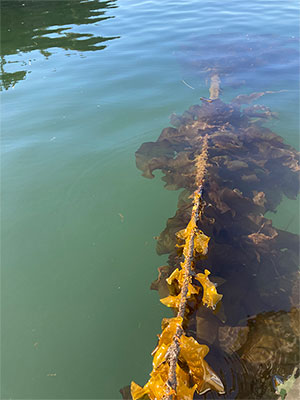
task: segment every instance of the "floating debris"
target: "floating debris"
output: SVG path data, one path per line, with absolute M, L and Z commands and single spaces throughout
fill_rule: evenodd
M 280 395 L 281 399 L 282 400 L 286 398 L 295 399 L 299 399 L 300 393 L 299 377 L 299 373 L 298 368 L 295 368 L 292 374 L 284 382 L 283 378 L 275 375 L 273 378 L 273 382 L 275 391 L 276 394 Z M 290 395 L 287 397 L 288 393 Z M 295 376 L 298 375 L 297 377 Z M 293 390 L 293 395 L 292 393 Z

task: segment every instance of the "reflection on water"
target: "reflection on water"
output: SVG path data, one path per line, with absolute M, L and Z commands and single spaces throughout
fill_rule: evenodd
M 66 50 L 84 52 L 102 50 L 107 46 L 106 42 L 110 40 L 118 38 L 118 36 L 110 37 L 102 37 L 90 32 L 82 32 L 81 26 L 93 24 L 95 26 L 100 22 L 114 17 L 110 16 L 105 16 L 107 9 L 116 8 L 116 1 L 105 1 L 101 2 L 97 0 L 87 1 L 79 0 L 5 0 L 1 2 L 2 19 L 1 24 L 1 71 L 2 89 L 7 89 L 26 77 L 27 71 L 21 70 L 11 72 L 5 71 L 7 64 L 15 63 L 20 64 L 20 61 L 7 61 L 7 56 L 23 53 L 28 53 L 38 49 L 45 57 L 49 57 L 53 48 L 60 48 Z

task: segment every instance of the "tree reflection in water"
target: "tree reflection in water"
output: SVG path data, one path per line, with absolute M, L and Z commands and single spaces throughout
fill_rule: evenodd
M 48 49 L 57 48 L 81 52 L 102 50 L 106 48 L 107 41 L 118 38 L 118 36 L 108 37 L 97 36 L 86 27 L 86 33 L 76 31 L 77 27 L 81 25 L 89 25 L 112 18 L 114 16 L 105 16 L 108 9 L 117 8 L 116 1 L 106 1 L 100 2 L 97 0 L 88 1 L 82 0 L 4 0 L 1 3 L 2 20 L 1 23 L 1 36 L 2 40 L 1 55 L 1 89 L 8 89 L 13 86 L 19 81 L 25 79 L 28 70 L 20 70 L 13 72 L 9 72 L 5 70 L 5 64 L 20 62 L 16 61 L 7 60 L 7 56 L 31 52 L 38 49 L 46 58 L 52 54 Z

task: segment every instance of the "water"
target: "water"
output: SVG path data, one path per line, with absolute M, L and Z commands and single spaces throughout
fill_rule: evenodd
M 145 180 L 136 168 L 134 153 L 143 142 L 155 140 L 173 112 L 182 112 L 209 92 L 204 71 L 215 59 L 224 64 L 223 97 L 227 101 L 238 94 L 264 90 L 285 92 L 266 95 L 262 101 L 281 117 L 269 125 L 290 144 L 299 148 L 298 91 L 298 5 L 296 1 L 255 1 L 248 4 L 236 0 L 191 2 L 126 1 L 105 2 L 93 1 L 16 1 L 2 1 L 2 40 L 1 59 L 2 81 L 2 240 L 1 276 L 2 280 L 1 397 L 9 399 L 83 398 L 120 399 L 119 389 L 133 379 L 143 385 L 151 369 L 151 351 L 155 346 L 161 318 L 170 314 L 158 301 L 156 292 L 149 291 L 150 282 L 156 278 L 156 268 L 167 260 L 156 255 L 154 237 L 164 229 L 166 219 L 175 213 L 178 193 L 165 190 L 160 180 Z M 298 232 L 298 206 L 296 201 L 285 200 L 272 218 L 276 226 Z

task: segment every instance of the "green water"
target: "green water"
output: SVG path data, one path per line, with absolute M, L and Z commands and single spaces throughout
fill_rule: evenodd
M 279 113 L 279 119 L 271 123 L 272 129 L 283 136 L 288 143 L 298 147 L 298 59 L 294 53 L 298 47 L 298 2 L 255 1 L 250 4 L 238 1 L 121 1 L 109 2 L 69 0 L 51 1 L 2 1 L 1 48 L 2 89 L 1 226 L 1 399 L 120 399 L 119 389 L 133 379 L 142 385 L 151 369 L 151 352 L 155 346 L 161 318 L 171 314 L 159 303 L 157 293 L 149 290 L 150 282 L 157 277 L 157 267 L 166 263 L 166 258 L 156 256 L 154 237 L 163 230 L 167 219 L 175 213 L 178 193 L 165 190 L 160 179 L 145 180 L 136 168 L 134 153 L 143 142 L 154 140 L 169 123 L 169 116 L 199 102 L 199 96 L 208 96 L 208 87 L 199 60 L 222 57 L 226 60 L 236 57 L 223 85 L 223 98 L 228 101 L 237 94 L 265 90 L 287 90 L 277 94 L 270 94 L 260 101 Z M 299 214 L 297 201 L 283 201 L 274 219 L 275 225 L 298 232 Z M 261 58 L 271 46 L 276 53 L 252 68 L 238 65 L 250 38 L 254 42 L 253 59 Z M 232 47 L 237 49 L 235 54 L 228 56 Z M 282 56 L 282 50 L 292 50 Z

